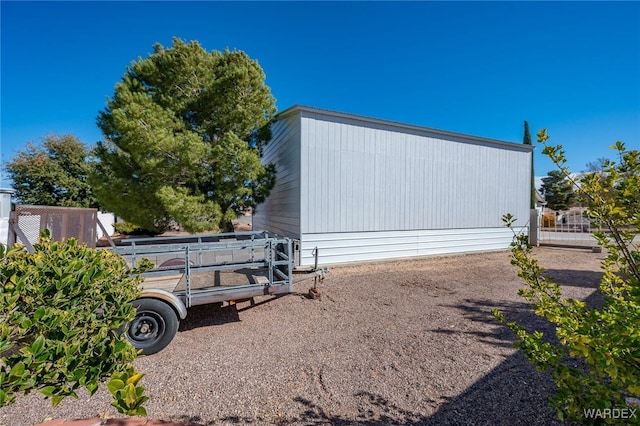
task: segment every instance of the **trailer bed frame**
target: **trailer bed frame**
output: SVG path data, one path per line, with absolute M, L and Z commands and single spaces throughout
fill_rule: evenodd
M 257 296 L 285 294 L 293 291 L 293 276 L 294 260 L 292 239 L 265 231 L 169 237 L 163 238 L 138 238 L 122 240 L 119 246 L 107 248 L 124 257 L 132 267 L 136 267 L 142 258 L 148 258 L 156 267 L 143 273 L 144 281 L 142 285 L 143 297 L 146 290 L 163 290 L 176 296 L 186 308 L 204 304 L 233 301 L 252 298 Z

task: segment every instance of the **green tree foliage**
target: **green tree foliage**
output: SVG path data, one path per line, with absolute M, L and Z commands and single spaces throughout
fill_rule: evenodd
M 560 170 L 551 170 L 546 177 L 542 178 L 541 192 L 543 192 L 547 203 L 547 207 L 556 211 L 568 209 L 576 200 L 576 195 L 570 180 Z
M 31 254 L 18 244 L 7 250 L 0 244 L 0 407 L 14 402 L 17 394 L 37 391 L 50 398 L 54 407 L 66 397 L 77 397 L 76 391 L 84 386 L 92 395 L 103 380 L 114 375 L 111 380 L 128 379 L 126 392 L 131 392 L 130 385 L 133 381 L 135 399 L 129 398 L 127 405 L 118 404 L 118 410 L 130 414 L 145 414 L 139 402 L 142 390 L 134 388 L 139 377 L 132 373 L 131 363 L 136 356 L 136 351 L 119 330 L 135 317 L 135 309 L 131 303 L 139 296 L 138 285 L 142 279 L 139 273 L 148 267 L 147 263 L 141 264 L 138 270 L 130 270 L 123 258 L 105 250 L 95 250 L 79 245 L 72 239 L 62 242 L 51 242 L 48 231 L 44 231 Z
M 28 204 L 73 207 L 98 207 L 97 201 L 87 181 L 91 168 L 90 156 L 92 151 L 73 135 L 56 136 L 50 135 L 41 139 L 41 144 L 28 143 L 25 150 L 19 151 L 13 159 L 4 166 L 8 176 L 12 180 L 16 198 L 23 204 Z
M 98 144 L 96 154 L 100 161 L 91 180 L 98 198 L 109 209 L 127 221 L 149 230 L 163 231 L 172 220 L 192 232 L 222 228 L 228 230 L 237 215 L 265 200 L 275 182 L 275 166 L 263 166 L 260 161 L 261 149 L 270 138 L 270 123 L 276 111 L 274 99 L 265 83 L 265 75 L 259 64 L 240 51 L 207 52 L 196 42 L 187 43 L 175 38 L 170 49 L 157 44 L 150 56 L 132 63 L 123 78 L 115 87 L 115 94 L 97 119 L 106 139 Z
M 550 370 L 558 389 L 551 401 L 561 418 L 569 418 L 584 424 L 617 423 L 625 415 L 624 424 L 640 424 L 640 339 L 640 251 L 634 240 L 640 233 L 640 151 L 627 151 L 620 141 L 614 147 L 619 155 L 619 162 L 605 161 L 603 171 L 585 174 L 579 183 L 574 181 L 579 193 L 588 201 L 589 213 L 606 232 L 595 232 L 595 237 L 607 254 L 602 263 L 604 272 L 598 289 L 605 301 L 598 306 L 589 306 L 584 302 L 562 297 L 560 286 L 549 279 L 533 257 L 525 234 L 517 235 L 512 246 L 512 263 L 519 268 L 519 274 L 528 285 L 518 293 L 533 304 L 534 313 L 556 325 L 556 343 L 539 331 L 527 331 L 524 326 L 512 322 L 507 324 L 516 334 L 519 340 L 516 345 L 541 371 Z M 545 145 L 544 151 L 560 167 L 560 171 L 567 179 L 571 178 L 561 146 L 555 147 Z M 543 143 L 547 140 L 546 130 L 538 134 L 538 140 Z M 494 310 L 494 315 L 504 323 L 504 315 Z M 509 226 L 513 223 L 513 217 L 506 215 L 505 220 Z
M 534 156 L 532 151 L 531 164 L 531 190 L 530 209 L 534 209 L 536 204 L 536 193 L 535 184 L 534 161 Z M 523 144 L 528 145 L 532 145 L 531 135 L 530 134 L 528 122 L 525 119 L 524 124 Z

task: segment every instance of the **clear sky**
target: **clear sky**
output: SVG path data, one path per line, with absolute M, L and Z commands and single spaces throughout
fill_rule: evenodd
M 299 104 L 520 143 L 523 136 L 523 120 L 528 120 L 534 142 L 537 130 L 546 127 L 553 143 L 565 145 L 572 171 L 583 170 L 587 162 L 614 154 L 608 147 L 620 139 L 630 148 L 640 149 L 640 2 L 194 2 L 16 2 L 1 0 L 1 152 L 4 162 L 30 142 L 48 134 L 72 134 L 89 145 L 102 138 L 95 119 L 132 60 L 150 55 L 154 43 L 170 46 L 174 35 L 187 41 L 196 40 L 207 50 L 237 49 L 260 61 L 280 110 Z M 536 175 L 543 175 L 554 168 L 538 147 L 535 154 Z

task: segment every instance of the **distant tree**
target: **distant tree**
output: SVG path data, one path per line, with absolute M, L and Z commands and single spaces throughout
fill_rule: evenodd
M 275 166 L 263 166 L 260 160 L 262 148 L 270 138 L 270 123 L 276 111 L 275 101 L 265 81 L 265 75 L 257 61 L 251 59 L 242 51 L 207 52 L 197 43 L 174 39 L 171 49 L 156 43 L 150 56 L 132 63 L 116 87 L 114 96 L 96 120 L 106 139 L 97 145 L 96 155 L 99 160 L 91 181 L 101 203 L 125 220 L 148 230 L 163 231 L 173 220 L 191 232 L 232 228 L 231 220 L 265 200 L 275 182 Z
M 586 165 L 586 170 L 584 170 L 588 173 L 594 173 L 594 172 L 603 174 L 602 173 L 605 168 L 606 168 L 608 159 L 601 157 L 597 159 L 597 160 L 589 162 Z
M 534 210 L 536 203 L 536 191 L 535 184 L 534 161 L 534 156 L 532 151 L 531 162 L 531 189 L 530 208 Z M 524 127 L 523 144 L 532 146 L 532 142 L 530 134 L 528 122 L 525 119 L 524 123 Z
M 73 135 L 65 135 L 61 136 L 49 135 L 41 139 L 41 145 L 29 142 L 24 150 L 18 151 L 14 158 L 4 166 L 8 176 L 12 181 L 16 199 L 20 202 L 26 204 L 73 207 L 97 207 L 98 203 L 87 180 L 88 175 L 92 167 L 90 160 L 91 150 Z
M 557 170 L 553 170 L 548 173 L 548 176 L 542 178 L 541 192 L 544 193 L 545 199 L 549 208 L 556 211 L 564 210 L 571 206 L 577 198 L 571 184 L 564 174 Z

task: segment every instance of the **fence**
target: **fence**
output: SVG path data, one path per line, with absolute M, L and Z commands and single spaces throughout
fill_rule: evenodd
M 592 233 L 592 220 L 580 210 L 569 211 L 551 215 L 547 214 L 538 217 L 538 240 L 541 245 L 568 245 L 590 247 L 596 246 L 597 243 Z
M 69 238 L 76 238 L 80 243 L 84 243 L 91 247 L 95 247 L 97 239 L 97 209 L 57 207 L 47 206 L 15 205 L 14 210 L 10 213 L 8 241 L 9 245 L 17 242 L 29 247 L 36 242 L 41 230 L 49 229 L 54 240 L 61 240 Z

